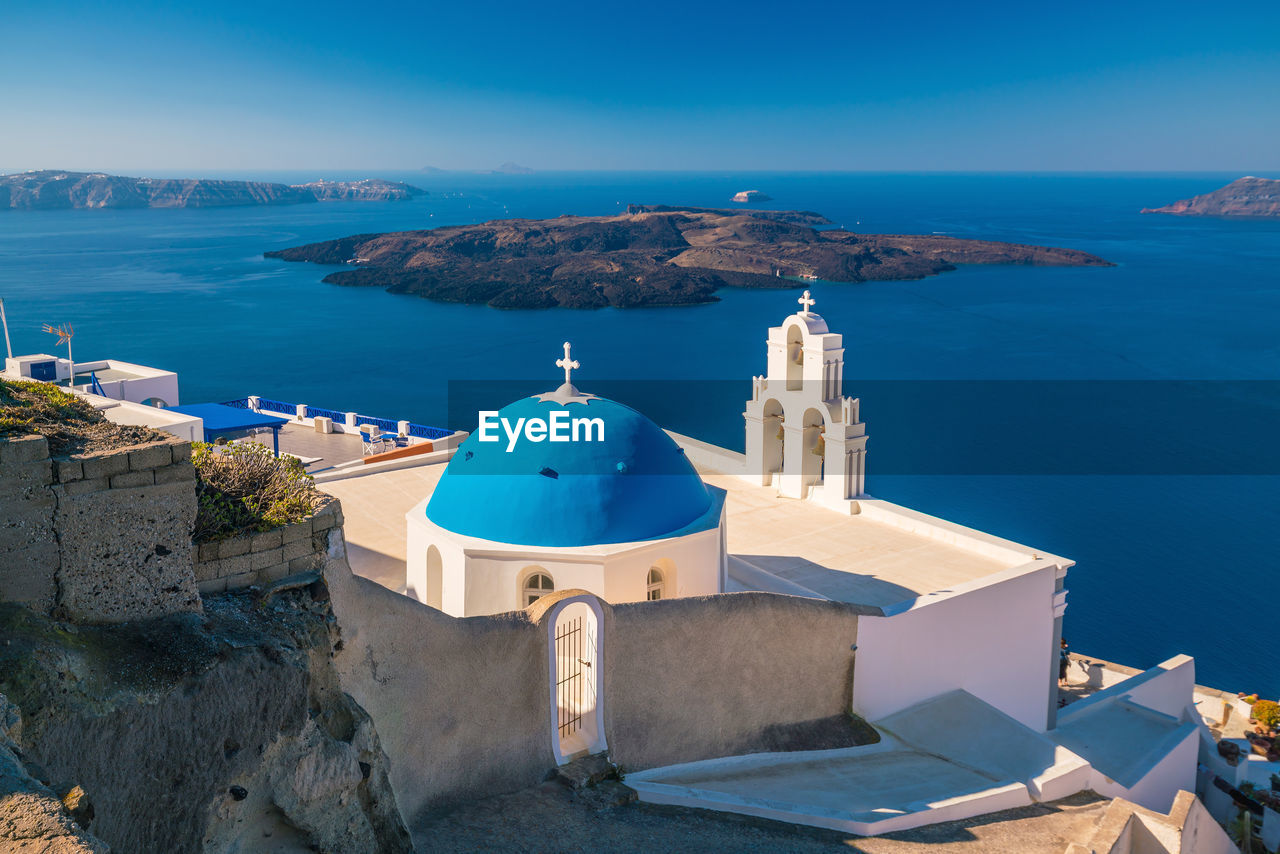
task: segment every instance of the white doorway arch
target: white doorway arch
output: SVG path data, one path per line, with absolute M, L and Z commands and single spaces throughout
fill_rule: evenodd
M 597 753 L 607 749 L 604 727 L 603 705 L 604 701 L 602 656 L 603 648 L 602 626 L 604 616 L 596 597 L 587 594 L 567 598 L 553 605 L 545 620 L 548 631 L 549 689 L 552 749 L 557 766 L 583 755 Z

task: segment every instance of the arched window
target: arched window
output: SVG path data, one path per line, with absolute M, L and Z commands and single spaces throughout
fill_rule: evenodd
M 554 583 L 550 575 L 540 572 L 531 573 L 525 580 L 522 590 L 522 600 L 526 608 L 538 599 L 554 591 Z
M 432 544 L 428 549 L 426 560 L 426 590 L 422 592 L 425 596 L 425 604 L 438 609 L 442 609 L 442 586 L 443 574 L 442 559 L 439 549 Z
M 647 600 L 651 601 L 663 599 L 665 595 L 665 582 L 661 570 L 655 566 L 648 569 L 647 580 Z

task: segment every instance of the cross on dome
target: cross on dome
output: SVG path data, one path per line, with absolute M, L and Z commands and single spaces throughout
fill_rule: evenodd
M 812 307 L 816 302 L 811 296 L 811 292 L 807 288 L 803 293 L 802 297 L 796 301 L 803 306 L 801 314 L 809 314 Z
M 565 381 L 565 385 L 571 385 L 571 371 L 580 368 L 580 362 L 570 359 L 571 343 L 566 341 L 563 345 L 564 357 L 556 361 L 556 366 L 564 369 Z
M 559 402 L 563 404 L 574 403 L 586 403 L 597 398 L 593 395 L 581 393 L 571 382 L 571 371 L 580 368 L 580 362 L 571 358 L 571 345 L 568 341 L 563 343 L 564 357 L 556 361 L 556 366 L 564 369 L 565 379 L 563 384 L 553 392 L 537 395 L 537 399 L 545 401 L 549 400 Z

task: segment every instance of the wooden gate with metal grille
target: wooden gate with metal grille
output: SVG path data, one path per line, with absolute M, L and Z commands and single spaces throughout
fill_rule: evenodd
M 555 635 L 557 674 L 556 691 L 559 735 L 563 739 L 578 732 L 583 726 L 583 712 L 587 709 L 594 709 L 595 686 L 591 670 L 595 643 L 594 633 L 588 620 L 580 616 L 557 625 Z

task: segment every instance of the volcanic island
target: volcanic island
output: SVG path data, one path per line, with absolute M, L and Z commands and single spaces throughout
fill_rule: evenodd
M 930 235 L 861 234 L 835 227 L 822 215 L 806 211 L 758 211 L 631 205 L 624 214 L 609 216 L 564 216 L 546 220 L 511 219 L 414 231 L 359 235 L 266 252 L 265 257 L 347 267 L 322 278 L 330 284 L 374 287 L 448 302 L 481 303 L 500 308 L 583 308 L 693 305 L 717 301 L 716 291 L 724 287 L 789 288 L 810 279 L 848 283 L 913 280 L 955 269 L 959 264 L 1014 264 L 1040 266 L 1113 266 L 1109 261 L 1079 250 Z

